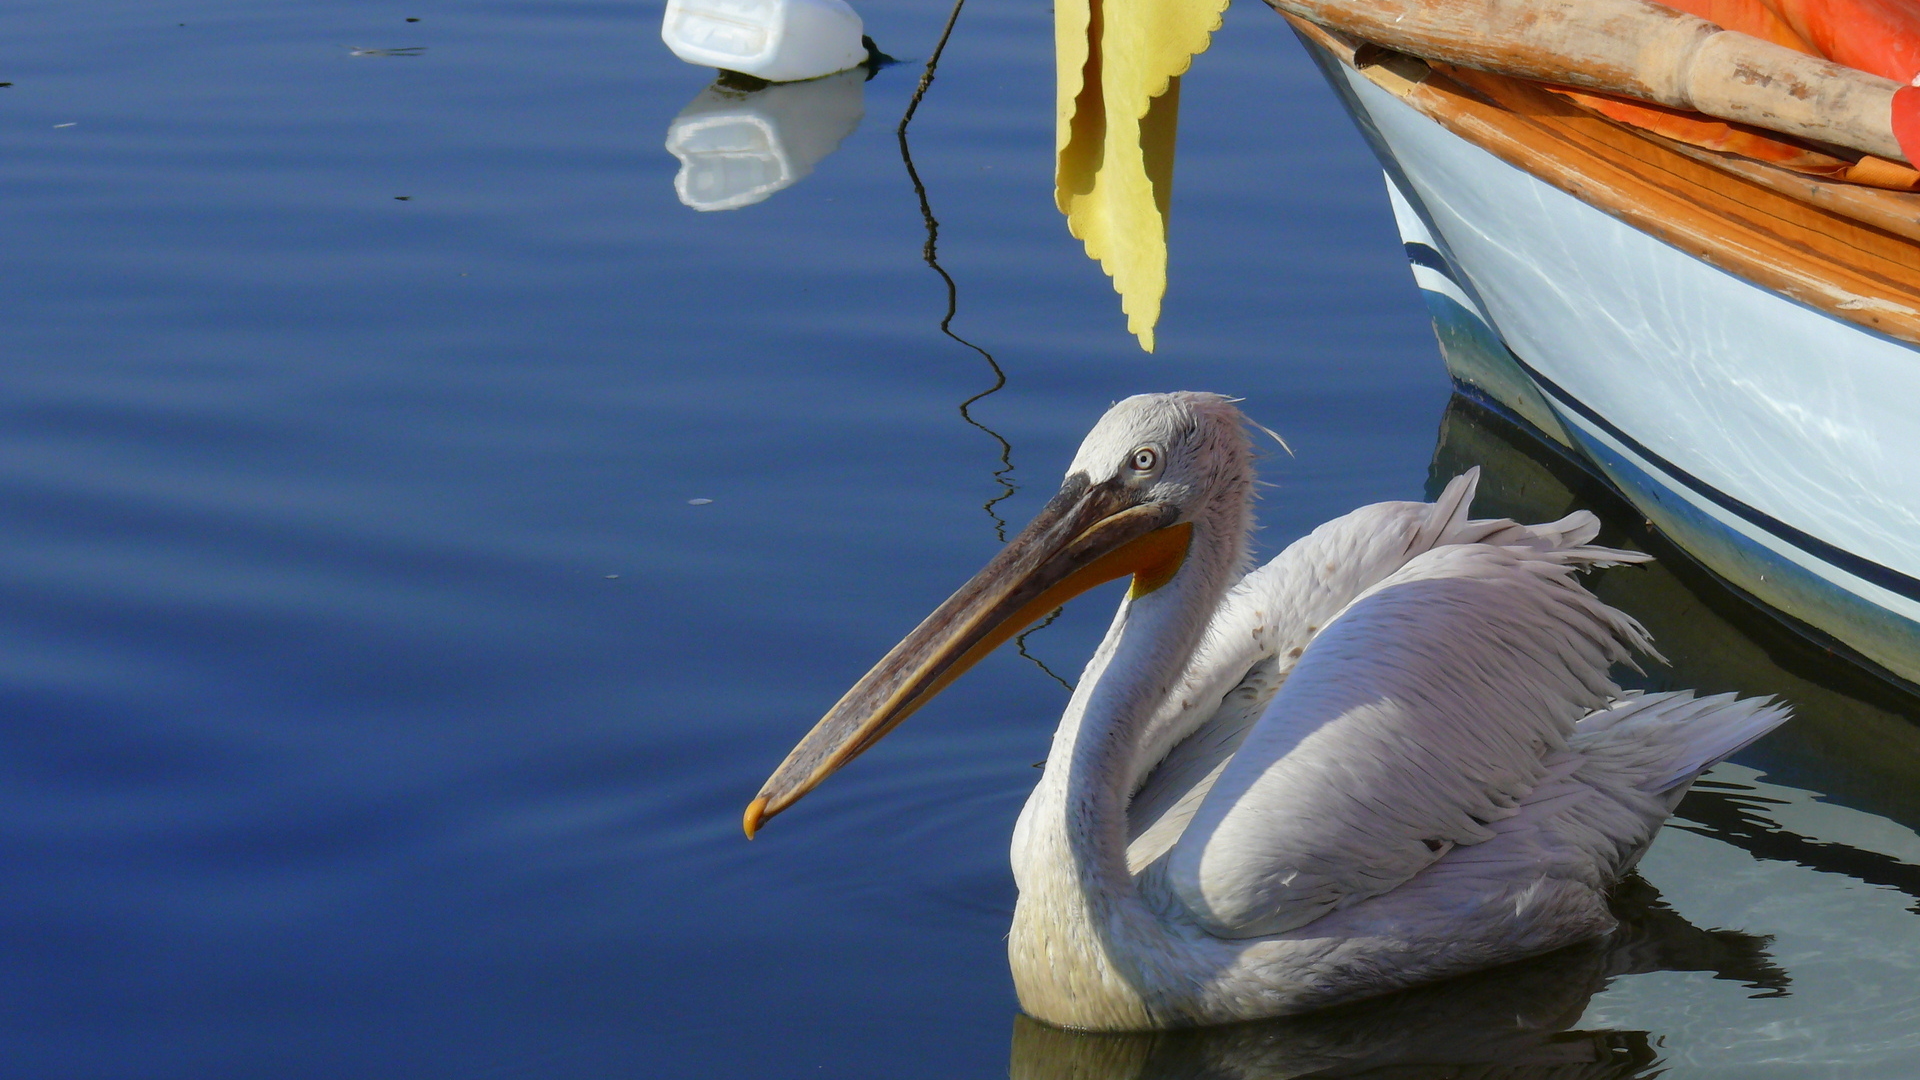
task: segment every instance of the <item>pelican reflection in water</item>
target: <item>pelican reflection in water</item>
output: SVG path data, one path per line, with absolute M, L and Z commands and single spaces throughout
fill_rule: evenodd
M 1762 997 L 1784 996 L 1790 980 L 1766 952 L 1767 939 L 1735 931 L 1700 929 L 1673 912 L 1646 881 L 1632 875 L 1616 891 L 1612 905 L 1620 926 L 1609 935 L 1550 954 L 1449 981 L 1302 1016 L 1173 1032 L 1131 1033 L 1074 1033 L 1019 1017 L 1015 1020 L 1009 1071 L 1010 1080 L 1284 1080 L 1298 1077 L 1365 1076 L 1385 1080 L 1457 1080 L 1462 1077 L 1498 1077 L 1502 1080 L 1623 1080 L 1660 1075 L 1665 1065 L 1656 1047 L 1663 1037 L 1638 1030 L 1578 1030 L 1594 996 L 1619 977 L 1658 971 L 1701 972 L 1742 984 Z
M 1785 720 L 1787 710 L 1755 699 L 1621 692 L 1608 670 L 1652 649 L 1640 625 L 1587 593 L 1576 572 L 1646 557 L 1590 545 L 1599 522 L 1584 511 L 1543 526 L 1468 519 L 1476 472 L 1457 477 L 1433 504 L 1378 503 L 1324 525 L 1257 570 L 1247 571 L 1254 476 L 1246 418 L 1218 394 L 1139 395 L 1114 405 L 1083 442 L 1059 493 L 1018 537 L 865 675 L 792 751 L 745 813 L 748 835 L 875 742 L 992 649 L 1078 593 L 1128 574 L 1133 583 L 1066 708 L 1042 775 L 1015 828 L 1012 863 L 1019 894 L 1008 950 L 1022 1008 L 1035 1019 L 1068 1028 L 1127 1030 L 1212 1024 L 1304 1012 L 1487 968 L 1597 937 L 1616 927 L 1606 894 L 1632 868 L 1697 774 Z

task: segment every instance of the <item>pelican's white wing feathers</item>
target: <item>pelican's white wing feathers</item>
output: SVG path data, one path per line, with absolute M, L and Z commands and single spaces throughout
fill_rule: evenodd
M 1696 775 L 1788 719 L 1786 707 L 1761 699 L 1737 699 L 1729 693 L 1699 699 L 1684 691 L 1655 694 L 1628 693 L 1578 722 L 1565 750 L 1547 755 L 1539 782 L 1509 817 L 1488 825 L 1489 840 L 1456 847 L 1406 883 L 1282 935 L 1249 941 L 1226 964 L 1237 971 L 1217 977 L 1220 1016 L 1296 1011 L 1377 993 L 1384 980 L 1399 983 L 1444 978 L 1565 946 L 1613 928 L 1607 890 L 1636 862 Z M 1272 997 L 1276 986 L 1288 986 L 1285 1002 Z
M 1202 800 L 1162 867 L 1165 883 L 1202 926 L 1220 937 L 1253 937 L 1280 933 L 1399 886 L 1458 845 L 1483 842 L 1549 774 L 1549 763 L 1564 753 L 1577 721 L 1620 695 L 1607 670 L 1649 644 L 1637 622 L 1599 602 L 1573 579 L 1580 566 L 1620 556 L 1602 549 L 1483 542 L 1441 545 L 1416 556 L 1359 596 L 1319 631 Z
M 1643 561 L 1645 555 L 1586 546 L 1598 532 L 1598 518 L 1583 510 L 1548 524 L 1522 525 L 1507 519 L 1473 520 L 1466 516 L 1480 476 L 1476 467 L 1453 479 L 1434 503 L 1392 502 L 1368 505 L 1322 525 L 1238 582 L 1222 602 L 1184 675 L 1146 731 L 1129 814 L 1129 866 L 1135 874 L 1166 853 L 1182 832 L 1226 763 L 1318 632 L 1352 601 L 1420 555 L 1441 546 L 1481 543 L 1565 552 L 1567 560 L 1589 567 Z

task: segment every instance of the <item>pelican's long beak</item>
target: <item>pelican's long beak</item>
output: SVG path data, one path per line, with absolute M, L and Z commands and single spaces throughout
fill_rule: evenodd
M 1145 501 L 1137 491 L 1115 480 L 1092 485 L 1084 474 L 1075 473 L 1029 526 L 968 582 L 943 603 L 844 695 L 785 759 L 746 810 L 743 826 L 750 839 L 759 827 L 877 741 L 991 651 L 1076 595 L 1130 573 L 1135 576 L 1133 595 L 1154 591 L 1174 576 L 1187 554 L 1191 524 L 1174 522 L 1179 510 L 1169 503 Z

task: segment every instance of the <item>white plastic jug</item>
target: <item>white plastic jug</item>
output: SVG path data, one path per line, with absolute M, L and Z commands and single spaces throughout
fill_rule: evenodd
M 690 63 L 740 72 L 773 82 L 805 80 L 853 68 L 867 60 L 861 17 L 843 0 L 669 0 L 662 26 L 662 38 L 675 55 Z
M 808 175 L 817 161 L 832 153 L 862 120 L 865 71 L 848 71 L 826 78 L 745 93 L 720 84 L 705 89 L 671 122 L 665 147 L 682 162 L 674 183 L 682 203 L 699 211 L 728 210 L 757 203 Z

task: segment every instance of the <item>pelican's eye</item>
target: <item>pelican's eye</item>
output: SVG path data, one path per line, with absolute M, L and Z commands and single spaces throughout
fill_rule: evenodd
M 1135 450 L 1131 458 L 1131 467 L 1135 472 L 1143 474 L 1152 472 L 1157 466 L 1159 462 L 1158 452 L 1152 447 L 1142 447 Z

